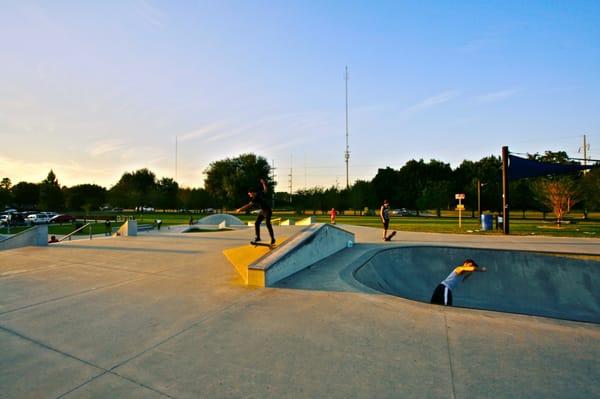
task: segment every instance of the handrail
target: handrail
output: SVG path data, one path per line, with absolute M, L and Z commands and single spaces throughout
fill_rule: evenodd
M 59 240 L 57 241 L 61 242 L 67 239 L 71 240 L 71 236 L 78 232 L 82 230 L 86 227 L 91 226 L 92 222 L 88 223 L 87 223 L 81 227 L 75 230 Z M 91 232 L 91 227 L 90 228 L 90 240 L 92 235 Z

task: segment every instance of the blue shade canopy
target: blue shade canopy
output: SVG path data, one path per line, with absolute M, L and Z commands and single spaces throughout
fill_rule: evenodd
M 509 155 L 508 174 L 509 179 L 514 180 L 524 178 L 542 176 L 547 175 L 566 174 L 597 167 L 598 165 L 563 164 L 553 163 L 546 163 L 518 157 L 513 155 Z

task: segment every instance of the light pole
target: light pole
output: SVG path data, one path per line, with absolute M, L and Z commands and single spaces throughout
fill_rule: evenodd
M 480 179 L 477 179 L 477 196 L 478 212 L 478 216 L 480 221 L 481 219 L 482 212 L 481 209 L 481 187 L 482 187 L 488 184 L 486 183 L 481 183 Z

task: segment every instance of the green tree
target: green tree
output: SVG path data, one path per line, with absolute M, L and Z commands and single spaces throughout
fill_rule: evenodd
M 542 178 L 537 181 L 535 186 L 539 196 L 545 205 L 553 211 L 556 217 L 557 226 L 560 226 L 562 221 L 567 213 L 569 213 L 575 203 L 579 201 L 577 187 L 573 179 L 567 176 L 560 176 L 562 177 L 548 178 Z
M 417 209 L 435 209 L 438 217 L 441 216 L 441 209 L 447 209 L 451 202 L 450 186 L 450 182 L 445 180 L 441 180 L 439 181 L 430 181 L 423 190 L 421 196 L 417 201 Z
M 10 178 L 6 177 L 4 177 L 0 182 L 0 189 L 10 190 L 11 186 L 12 188 L 12 183 Z
M 157 200 L 155 205 L 163 210 L 168 209 L 178 209 L 178 195 L 179 187 L 178 183 L 171 178 L 164 177 L 159 180 L 156 186 L 157 194 Z
M 392 203 L 396 203 L 401 200 L 402 195 L 399 191 L 401 184 L 401 177 L 400 172 L 387 166 L 385 169 L 378 169 L 378 172 L 372 180 L 372 185 L 375 192 L 376 200 L 378 204 L 383 202 L 386 199 Z
M 40 191 L 40 185 L 34 183 L 24 182 L 20 182 L 13 186 L 11 190 L 13 201 L 16 207 L 22 210 L 32 209 L 36 209 L 38 206 Z
M 0 183 L 0 209 L 3 209 L 9 206 L 12 202 L 12 197 L 10 189 L 12 185 L 11 181 L 8 177 L 4 177 Z
M 107 191 L 105 188 L 94 184 L 81 184 L 66 189 L 66 205 L 67 209 L 79 211 L 80 210 L 84 210 L 87 204 L 89 210 L 98 209 L 106 203 Z
M 110 189 L 109 194 L 109 199 L 112 205 L 127 208 L 134 208 L 140 206 L 152 206 L 156 198 L 156 174 L 145 168 L 130 173 L 128 172 L 124 173 L 117 184 Z
M 584 208 L 586 211 L 596 211 L 600 210 L 600 165 L 599 165 L 582 176 L 580 183 L 580 190 Z
M 216 200 L 220 207 L 234 208 L 248 200 L 247 192 L 248 188 L 252 187 L 259 188 L 259 181 L 261 177 L 266 180 L 269 187 L 269 193 L 274 192 L 274 183 L 270 179 L 270 166 L 265 158 L 252 154 L 243 154 L 235 158 L 222 160 L 211 163 L 205 172 L 206 176 L 204 187 L 212 197 Z
M 361 210 L 368 206 L 371 210 L 378 206 L 378 201 L 376 196 L 373 182 L 366 181 L 362 180 L 357 180 L 351 187 L 348 196 L 349 207 L 356 212 Z
M 64 209 L 64 196 L 53 170 L 50 170 L 46 179 L 41 182 L 39 194 L 39 208 L 42 210 L 49 210 L 58 211 Z

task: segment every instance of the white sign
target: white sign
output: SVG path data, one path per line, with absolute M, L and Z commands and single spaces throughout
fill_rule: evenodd
M 465 198 L 465 194 L 463 193 L 457 193 L 459 194 L 455 194 L 455 199 L 460 200 L 466 199 Z

